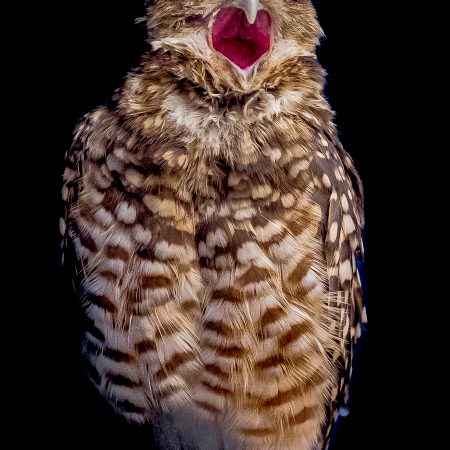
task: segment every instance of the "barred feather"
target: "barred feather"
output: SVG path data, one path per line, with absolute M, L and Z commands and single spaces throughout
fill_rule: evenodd
M 322 94 L 324 74 L 313 54 L 320 32 L 310 1 L 290 2 L 277 0 L 266 6 L 276 19 L 275 38 L 270 55 L 248 79 L 240 78 L 227 61 L 214 55 L 204 30 L 183 20 L 190 14 L 199 14 L 210 24 L 220 1 L 204 2 L 156 2 L 150 6 L 149 27 L 154 38 L 152 51 L 144 56 L 140 68 L 129 74 L 112 107 L 102 107 L 84 117 L 76 130 L 73 147 L 68 153 L 63 195 L 67 210 L 62 225 L 67 253 L 73 256 L 79 295 L 86 319 L 84 346 L 88 376 L 118 413 L 133 422 L 153 421 L 163 449 L 181 447 L 251 449 L 315 449 L 325 447 L 336 412 L 346 400 L 351 366 L 352 345 L 359 334 L 359 323 L 365 318 L 356 261 L 362 250 L 361 233 L 363 222 L 361 183 L 351 161 L 338 140 L 332 121 L 333 115 Z M 205 434 L 198 436 L 192 423 L 202 424 Z M 293 29 L 293 12 L 301 26 Z

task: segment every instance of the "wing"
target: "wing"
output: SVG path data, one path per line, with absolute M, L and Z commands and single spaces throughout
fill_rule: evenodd
M 201 281 L 196 261 L 194 226 L 187 209 L 184 192 L 176 189 L 174 177 L 158 175 L 162 165 L 148 163 L 149 156 L 157 158 L 166 148 L 155 146 L 156 150 L 115 111 L 102 108 L 87 115 L 77 128 L 73 145 L 67 156 L 63 193 L 66 209 L 65 222 L 62 227 L 65 238 L 64 249 L 68 267 L 75 268 L 74 277 L 78 296 L 82 302 L 85 319 L 84 354 L 89 378 L 118 413 L 131 421 L 144 422 L 155 411 L 168 409 L 169 405 L 183 403 L 188 395 L 188 379 L 198 368 L 198 343 L 195 318 L 199 313 Z
M 83 266 L 82 261 L 78 260 L 74 247 L 74 240 L 79 239 L 73 232 L 75 222 L 71 220 L 69 211 L 72 205 L 76 203 L 79 197 L 80 183 L 82 176 L 85 154 L 83 150 L 83 145 L 79 138 L 86 125 L 87 116 L 85 117 L 76 128 L 75 135 L 72 146 L 67 152 L 65 156 L 65 168 L 63 177 L 62 198 L 64 205 L 64 210 L 63 217 L 60 218 L 60 231 L 62 238 L 62 262 L 70 277 L 74 285 L 75 291 L 77 291 L 82 281 Z
M 329 300 L 330 308 L 334 315 L 332 322 L 333 330 L 339 344 L 332 357 L 338 369 L 339 377 L 337 386 L 331 397 L 333 400 L 329 408 L 329 419 L 324 431 L 328 440 L 333 425 L 339 416 L 349 414 L 346 405 L 348 398 L 348 391 L 352 368 L 353 352 L 354 345 L 361 335 L 361 325 L 367 321 L 362 294 L 360 271 L 363 254 L 363 244 L 362 233 L 364 225 L 363 208 L 364 203 L 362 185 L 351 158 L 345 151 L 334 132 L 321 131 L 317 130 L 320 147 L 320 157 L 316 159 L 311 169 L 321 177 L 320 182 L 327 197 L 326 203 L 327 213 L 323 234 L 328 274 L 330 296 Z
M 109 153 L 121 144 L 119 140 L 121 135 L 116 116 L 105 109 L 100 109 L 85 116 L 75 130 L 73 144 L 67 153 L 62 194 L 65 207 L 65 213 L 62 223 L 64 265 L 73 281 L 75 292 L 83 307 L 83 351 L 86 374 L 97 389 L 116 411 L 131 420 L 145 421 L 147 403 L 145 395 L 140 388 L 139 377 L 139 360 L 133 345 L 126 345 L 132 340 L 122 318 L 124 314 L 120 310 L 120 302 L 115 292 L 125 289 L 124 275 L 131 263 L 123 226 L 114 214 L 118 202 L 124 195 L 114 170 L 118 164 Z
M 76 219 L 76 210 L 84 187 L 84 178 L 87 168 L 95 160 L 105 160 L 106 148 L 110 144 L 111 132 L 115 124 L 105 118 L 107 110 L 100 109 L 84 116 L 80 121 L 75 129 L 73 142 L 65 157 L 65 168 L 63 178 L 62 198 L 64 205 L 64 214 L 60 221 L 60 231 L 63 239 L 62 244 L 62 257 L 64 266 L 68 271 L 78 294 L 85 275 L 86 267 L 88 263 L 85 250 L 92 250 L 94 246 L 89 232 L 85 229 L 81 229 Z

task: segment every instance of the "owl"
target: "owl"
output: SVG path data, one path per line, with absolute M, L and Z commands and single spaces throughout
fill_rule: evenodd
M 156 0 L 148 3 L 146 21 L 151 45 L 137 69 L 129 73 L 111 103 L 86 115 L 75 130 L 73 144 L 67 155 L 63 192 L 66 216 L 61 220 L 66 262 L 71 267 L 84 317 L 83 349 L 88 377 L 117 414 L 134 423 L 152 423 L 161 449 L 306 450 L 326 448 L 332 428 L 347 401 L 353 349 L 366 319 L 357 264 L 362 255 L 363 201 L 362 185 L 353 164 L 339 141 L 333 121 L 333 113 L 323 95 L 324 73 L 314 53 L 322 33 L 310 0 Z

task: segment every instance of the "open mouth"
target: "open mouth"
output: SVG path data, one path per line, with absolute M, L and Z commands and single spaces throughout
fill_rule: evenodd
M 254 18 L 254 22 L 250 24 L 246 11 L 240 8 L 234 7 L 228 7 L 220 10 L 213 25 L 212 32 L 212 42 L 214 49 L 223 55 L 233 63 L 243 70 L 251 68 L 263 55 L 269 51 L 271 42 L 272 21 L 270 14 L 266 10 L 260 9 Z

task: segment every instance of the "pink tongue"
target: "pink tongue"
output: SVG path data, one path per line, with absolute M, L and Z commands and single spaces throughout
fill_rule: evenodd
M 212 33 L 212 42 L 215 49 L 243 70 L 251 66 L 263 55 L 270 49 L 271 28 L 271 17 L 268 12 L 264 10 L 260 10 L 253 25 L 249 23 L 244 10 L 234 7 L 229 7 L 220 10 L 213 26 Z

